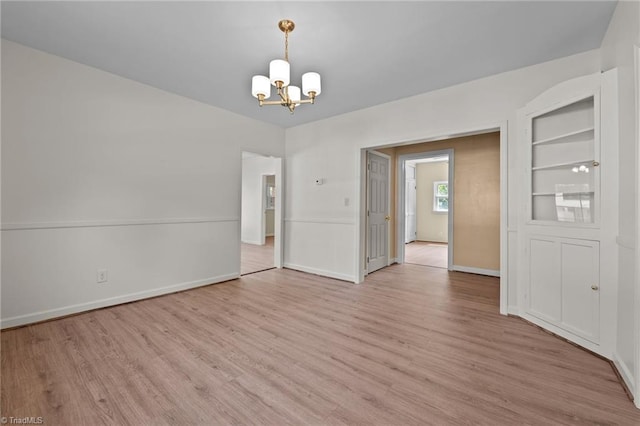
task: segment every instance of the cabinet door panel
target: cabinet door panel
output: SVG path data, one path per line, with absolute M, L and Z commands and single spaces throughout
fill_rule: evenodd
M 565 329 L 593 342 L 598 343 L 599 335 L 599 243 L 592 241 L 561 241 L 561 250 L 562 304 L 562 324 Z
M 555 323 L 560 321 L 561 317 L 561 290 L 557 246 L 556 241 L 552 239 L 547 240 L 543 239 L 532 238 L 530 241 L 530 289 L 529 293 L 530 301 L 529 305 L 531 313 L 542 319 Z

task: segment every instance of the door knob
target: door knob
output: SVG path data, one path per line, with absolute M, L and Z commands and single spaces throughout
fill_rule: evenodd
M 385 218 L 386 221 L 390 221 L 391 217 L 388 215 L 386 215 Z
M 597 161 L 593 161 L 592 165 L 594 166 L 592 167 L 597 167 L 601 164 Z
M 599 286 L 597 284 L 593 284 L 592 286 L 591 284 L 591 289 L 595 291 L 599 290 Z

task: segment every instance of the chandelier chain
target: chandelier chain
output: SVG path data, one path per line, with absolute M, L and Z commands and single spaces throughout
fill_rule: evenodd
M 285 31 L 285 61 L 289 62 L 288 53 L 288 41 L 289 31 Z

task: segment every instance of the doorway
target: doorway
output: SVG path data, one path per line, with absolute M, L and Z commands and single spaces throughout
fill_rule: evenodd
M 360 160 L 361 180 L 359 195 L 361 208 L 357 221 L 359 243 L 357 247 L 357 258 L 358 282 L 363 282 L 366 274 L 367 213 L 366 202 L 367 189 L 365 176 L 367 152 L 374 150 L 390 156 L 393 160 L 391 164 L 392 172 L 391 198 L 394 208 L 391 220 L 390 262 L 403 263 L 405 242 L 404 211 L 404 176 L 400 177 L 401 166 L 397 160 L 400 155 L 430 152 L 438 150 L 456 149 L 456 161 L 451 160 L 451 165 L 461 163 L 468 172 L 463 185 L 457 185 L 458 189 L 475 196 L 468 199 L 465 206 L 466 211 L 472 213 L 471 217 L 461 217 L 459 231 L 455 233 L 456 252 L 462 250 L 459 256 L 449 256 L 448 260 L 456 262 L 448 268 L 453 271 L 459 271 L 500 277 L 500 313 L 508 314 L 508 244 L 510 236 L 507 227 L 507 122 L 497 124 L 434 135 L 417 140 L 399 141 L 382 146 L 362 148 Z M 475 223 L 474 212 L 483 211 L 476 208 L 474 198 L 482 197 L 482 205 L 491 206 L 492 224 Z M 491 145 L 491 152 L 478 156 L 478 148 L 486 144 Z M 486 170 L 491 170 L 494 175 L 490 178 L 482 176 Z M 452 206 L 456 211 L 455 215 L 465 212 Z M 470 264 L 478 259 L 484 264 Z M 457 244 L 460 236 L 465 243 Z M 492 248 L 486 249 L 487 243 Z
M 404 227 L 405 241 L 404 262 L 425 266 L 449 269 L 449 252 L 453 250 L 453 240 L 450 235 L 454 228 L 449 226 L 449 213 L 451 187 L 454 181 L 449 177 L 450 152 L 441 153 L 428 153 L 424 157 L 407 160 L 401 166 L 405 173 L 405 215 Z
M 249 152 L 242 152 L 242 182 L 240 238 L 241 242 L 240 265 L 240 276 L 263 271 L 277 267 L 282 267 L 281 220 L 282 199 L 279 195 L 282 182 L 281 170 L 282 166 L 282 159 Z

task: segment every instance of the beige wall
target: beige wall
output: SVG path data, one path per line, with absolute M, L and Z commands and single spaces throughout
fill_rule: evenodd
M 397 202 L 396 185 L 396 159 L 399 155 L 441 150 L 452 148 L 454 152 L 454 199 L 450 200 L 454 210 L 453 225 L 454 229 L 453 264 L 456 265 L 498 271 L 500 267 L 500 139 L 499 132 L 416 144 L 377 150 L 392 156 L 392 199 L 395 206 Z M 396 238 L 396 218 L 392 216 L 392 246 L 390 250 L 392 257 L 396 256 L 395 242 Z
M 438 162 L 436 163 L 419 163 L 416 167 L 416 180 L 417 194 L 416 199 L 417 211 L 417 239 L 421 241 L 441 242 L 448 243 L 448 216 L 446 213 L 433 211 L 433 183 L 436 181 L 448 181 L 448 162 Z

